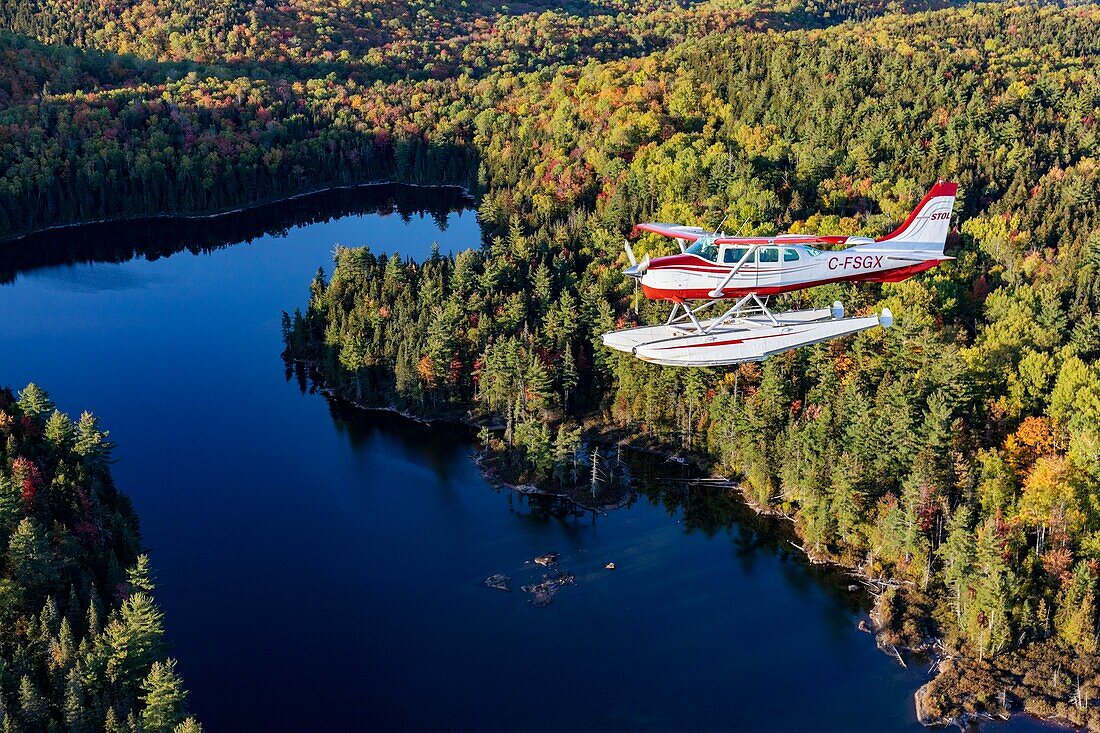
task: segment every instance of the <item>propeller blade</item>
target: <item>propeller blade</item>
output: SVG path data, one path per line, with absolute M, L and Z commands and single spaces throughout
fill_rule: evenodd
M 624 239 L 624 248 L 629 262 L 631 266 L 637 265 L 637 261 L 629 241 Z

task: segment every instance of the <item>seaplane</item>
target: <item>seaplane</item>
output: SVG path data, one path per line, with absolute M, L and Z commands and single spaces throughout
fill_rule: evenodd
M 648 299 L 672 302 L 672 311 L 664 324 L 616 330 L 602 335 L 603 345 L 655 364 L 670 366 L 722 366 L 763 360 L 777 353 L 893 324 L 893 315 L 887 307 L 877 314 L 848 318 L 840 301 L 827 308 L 774 312 L 766 304 L 771 296 L 837 282 L 899 282 L 951 259 L 943 253 L 957 192 L 957 183 L 939 180 L 896 231 L 879 238 L 852 236 L 782 234 L 766 237 L 730 236 L 696 227 L 664 223 L 645 223 L 635 226 L 635 232 L 647 232 L 675 239 L 680 246 L 680 254 L 637 260 L 628 240 L 624 245 L 629 263 L 623 274 L 635 279 Z M 729 305 L 723 313 L 720 304 Z

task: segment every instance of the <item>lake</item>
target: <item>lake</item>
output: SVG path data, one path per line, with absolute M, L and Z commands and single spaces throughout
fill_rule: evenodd
M 834 573 L 811 567 L 790 547 L 774 520 L 761 520 L 712 488 L 685 488 L 674 465 L 658 467 L 631 506 L 594 517 L 489 486 L 474 464 L 474 438 L 461 428 L 424 426 L 393 415 L 340 408 L 302 386 L 280 360 L 280 312 L 304 305 L 309 280 L 337 243 L 424 258 L 435 241 L 444 253 L 481 245 L 476 217 L 457 191 L 379 187 L 328 193 L 212 219 L 147 221 L 61 229 L 0 246 L 0 384 L 39 383 L 70 414 L 86 409 L 99 415 L 117 443 L 115 481 L 134 501 L 154 567 L 172 649 L 190 691 L 189 705 L 210 732 L 403 729 L 686 729 L 918 731 L 911 699 L 927 668 L 902 669 L 855 628 L 869 601 Z M 544 608 L 533 607 L 519 587 L 541 575 L 531 558 L 553 550 L 577 579 Z M 512 593 L 488 588 L 481 581 L 495 572 L 511 576 Z M 998 731 L 1038 729 L 1032 721 L 1015 720 Z

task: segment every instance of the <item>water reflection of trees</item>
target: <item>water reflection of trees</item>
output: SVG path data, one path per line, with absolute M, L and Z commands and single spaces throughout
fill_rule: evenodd
M 441 231 L 446 229 L 448 214 L 470 208 L 471 202 L 461 189 L 450 187 L 422 187 L 382 184 L 327 191 L 207 218 L 155 218 L 106 222 L 67 227 L 38 233 L 0 244 L 0 283 L 11 283 L 18 273 L 51 266 L 99 262 L 120 263 L 139 257 L 151 260 L 169 256 L 185 250 L 195 254 L 206 253 L 266 236 L 284 236 L 294 227 L 327 222 L 351 215 L 398 214 L 406 223 L 415 215 L 429 215 Z
M 633 459 L 631 469 L 636 478 L 636 489 L 641 497 L 652 505 L 661 507 L 671 516 L 679 516 L 686 533 L 700 532 L 709 537 L 720 538 L 723 534 L 729 538 L 735 558 L 747 570 L 768 556 L 778 556 L 788 570 L 788 582 L 795 584 L 816 584 L 825 589 L 833 603 L 848 612 L 866 611 L 867 595 L 850 589 L 854 580 L 843 568 L 827 565 L 812 565 L 796 547 L 797 537 L 790 522 L 783 517 L 758 515 L 743 500 L 736 486 L 722 482 L 708 481 L 698 470 L 650 456 Z

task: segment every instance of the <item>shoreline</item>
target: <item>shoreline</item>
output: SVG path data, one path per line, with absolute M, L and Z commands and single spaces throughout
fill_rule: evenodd
M 847 564 L 830 555 L 820 555 L 793 541 L 787 541 L 810 565 L 827 567 L 850 576 L 860 585 L 857 591 L 867 595 L 872 606 L 867 615 L 870 623 L 861 619 L 855 629 L 870 634 L 877 650 L 905 668 L 911 667 L 905 657 L 912 656 L 914 661 L 931 663 L 926 679 L 913 693 L 914 710 L 919 724 L 927 728 L 957 727 L 961 730 L 978 730 L 988 723 L 1005 722 L 1015 717 L 1029 718 L 1053 730 L 1079 730 L 1063 719 L 1042 717 L 1030 713 L 1022 707 L 1008 712 L 1004 717 L 985 711 L 970 713 L 948 718 L 936 718 L 926 711 L 924 702 L 929 693 L 930 684 L 939 676 L 941 666 L 958 658 L 942 653 L 938 638 L 927 638 L 920 647 L 894 645 L 883 637 L 889 631 L 881 622 L 883 604 L 887 597 L 887 590 L 904 586 L 903 582 L 869 575 L 863 567 Z M 760 507 L 749 497 L 742 485 L 718 474 L 697 455 L 652 444 L 639 444 L 607 434 L 622 430 L 611 426 L 589 425 L 581 427 L 597 432 L 588 441 L 608 447 L 617 446 L 636 452 L 692 464 L 709 478 L 726 480 L 737 494 L 739 502 L 759 517 L 788 520 L 795 539 L 799 539 L 795 517 L 777 509 Z M 541 496 L 564 500 L 581 511 L 608 512 L 628 507 L 636 492 L 629 490 L 615 502 L 600 506 L 588 505 L 568 493 L 546 489 L 530 483 L 518 484 L 505 480 L 485 464 L 486 452 L 478 448 L 472 460 L 492 487 L 507 489 L 524 496 Z M 328 398 L 359 410 L 391 414 L 427 427 L 460 424 L 469 429 L 476 429 L 481 426 L 469 416 L 461 419 L 423 417 L 392 406 L 369 406 L 338 396 L 332 388 L 321 386 L 317 391 Z M 307 360 L 293 360 L 309 365 Z
M 427 417 L 390 405 L 368 405 L 338 394 L 335 389 L 325 384 L 314 360 L 284 357 L 284 362 L 301 365 L 308 370 L 309 377 L 316 386 L 316 392 L 332 402 L 360 411 L 393 415 L 431 429 L 455 424 L 471 431 L 476 431 L 485 426 L 472 417 L 469 410 L 460 408 L 455 415 L 446 417 Z M 531 483 L 517 483 L 505 480 L 493 467 L 485 464 L 489 454 L 485 449 L 479 447 L 475 451 L 473 461 L 487 482 L 495 488 L 505 488 L 525 496 L 540 496 L 566 500 L 577 509 L 594 512 L 604 512 L 626 507 L 636 494 L 632 489 L 626 491 L 615 502 L 604 505 L 591 505 L 566 492 L 547 489 Z M 608 441 L 597 439 L 589 442 L 610 446 Z M 656 452 L 625 446 L 640 452 Z
M 485 463 L 489 455 L 483 448 L 477 448 L 473 460 L 484 478 L 492 487 L 508 489 L 524 496 L 538 496 L 565 500 L 578 509 L 588 512 L 606 512 L 626 507 L 636 493 L 629 489 L 615 502 L 604 505 L 587 504 L 567 492 L 550 490 L 531 483 L 514 483 L 503 478 L 490 466 Z M 331 387 L 319 385 L 316 392 L 330 400 L 359 411 L 380 413 L 394 415 L 427 428 L 439 428 L 449 425 L 453 426 L 458 425 L 473 432 L 483 426 L 469 416 L 461 418 L 455 417 L 434 418 L 421 416 L 392 405 L 367 405 L 341 396 Z M 292 363 L 299 363 L 308 367 L 315 366 L 311 361 L 299 359 L 291 359 Z
M 378 179 L 359 183 L 325 186 L 289 195 L 270 198 L 232 208 L 199 213 L 163 212 L 148 214 L 126 214 L 46 226 L 0 238 L 0 248 L 4 247 L 37 235 L 53 232 L 104 224 L 133 223 L 158 221 L 162 222 L 211 220 L 243 213 L 266 207 L 327 193 L 393 185 L 412 188 L 429 189 L 454 189 L 462 192 L 464 198 L 476 203 L 476 198 L 467 186 L 455 183 L 428 184 L 416 183 L 406 183 L 390 179 Z

